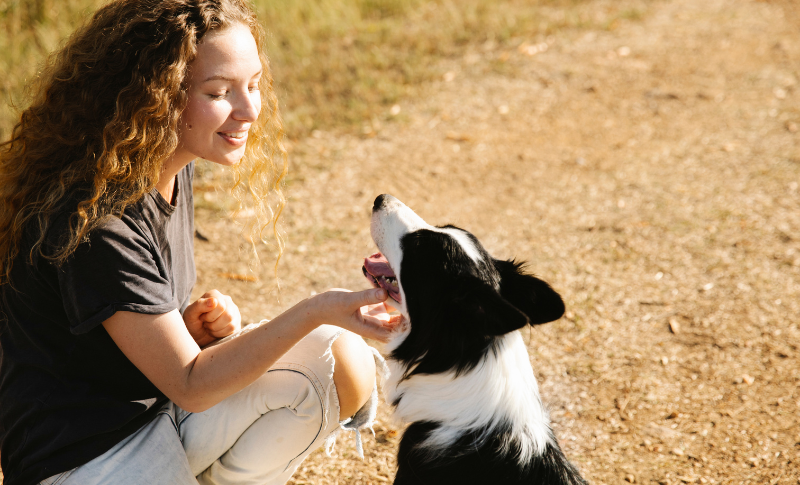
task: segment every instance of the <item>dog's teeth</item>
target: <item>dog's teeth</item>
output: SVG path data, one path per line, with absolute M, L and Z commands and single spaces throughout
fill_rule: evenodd
M 390 286 L 393 288 L 398 289 L 399 287 L 396 277 L 392 277 L 382 276 L 377 277 L 373 276 L 373 279 L 380 285 L 386 286 Z

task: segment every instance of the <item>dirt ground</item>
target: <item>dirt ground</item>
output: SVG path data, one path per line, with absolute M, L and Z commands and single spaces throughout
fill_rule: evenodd
M 397 196 L 433 224 L 455 223 L 474 232 L 495 257 L 523 259 L 562 294 L 569 310 L 563 319 L 525 332 L 532 363 L 561 445 L 591 483 L 800 483 L 800 188 L 800 17 L 797 3 L 744 0 L 664 0 L 629 4 L 644 13 L 603 30 L 568 30 L 547 38 L 530 38 L 513 50 L 488 43 L 442 65 L 443 79 L 428 88 L 426 96 L 401 103 L 390 121 L 375 122 L 361 134 L 320 132 L 291 144 L 289 202 L 283 221 L 288 243 L 279 271 L 281 290 L 277 290 L 267 247 L 255 283 L 225 278 L 250 271 L 238 248 L 247 246 L 232 223 L 199 204 L 197 226 L 209 241 L 197 241 L 198 292 L 215 287 L 233 296 L 247 321 L 274 316 L 303 298 L 331 287 L 365 288 L 360 262 L 375 249 L 369 237 L 369 213 L 374 196 L 387 192 Z M 402 429 L 381 406 L 374 436 L 365 436 L 366 460 L 358 460 L 350 436 L 342 435 L 332 458 L 316 452 L 298 471 L 293 484 L 375 484 L 393 481 L 394 455 Z M 199 187 L 197 197 L 212 206 L 217 195 Z M 587 5 L 601 16 L 612 0 Z

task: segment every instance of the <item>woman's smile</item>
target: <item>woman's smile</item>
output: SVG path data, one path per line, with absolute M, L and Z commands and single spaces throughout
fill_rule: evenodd
M 232 145 L 237 147 L 245 145 L 247 140 L 248 131 L 233 131 L 231 132 L 218 132 L 219 136 L 228 143 Z

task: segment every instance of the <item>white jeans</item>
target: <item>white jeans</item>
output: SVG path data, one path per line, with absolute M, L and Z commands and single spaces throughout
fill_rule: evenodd
M 339 402 L 333 379 L 334 361 L 331 345 L 344 330 L 331 326 L 322 326 L 307 336 L 278 361 L 269 371 L 246 388 L 203 413 L 190 413 L 169 402 L 152 421 L 99 457 L 82 466 L 42 481 L 42 485 L 137 485 L 256 484 L 284 484 L 306 457 L 339 429 Z

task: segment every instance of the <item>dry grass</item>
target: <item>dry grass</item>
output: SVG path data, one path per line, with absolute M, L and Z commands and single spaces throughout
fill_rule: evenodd
M 303 136 L 318 128 L 347 127 L 368 131 L 386 118 L 387 107 L 406 97 L 420 94 L 424 83 L 441 75 L 438 62 L 443 57 L 461 56 L 468 46 L 484 43 L 515 48 L 526 38 L 542 38 L 560 29 L 591 26 L 612 27 L 615 20 L 639 15 L 638 11 L 611 7 L 599 17 L 579 8 L 586 0 L 283 0 L 279 1 L 255 0 L 254 4 L 269 33 L 269 50 L 288 133 L 293 137 Z M 19 109 L 25 106 L 25 89 L 48 53 L 55 49 L 74 28 L 104 1 L 100 0 L 0 0 L 0 89 L 0 140 L 9 135 Z
M 369 134 L 373 124 L 384 120 L 387 107 L 406 97 L 419 93 L 420 84 L 439 76 L 438 60 L 462 54 L 465 46 L 486 42 L 512 45 L 520 42 L 520 36 L 545 35 L 564 27 L 577 25 L 589 21 L 577 15 L 555 19 L 543 15 L 543 5 L 582 3 L 553 0 L 538 1 L 430 0 L 330 0 L 322 2 L 263 2 L 260 6 L 261 16 L 273 35 L 271 51 L 284 104 L 284 113 L 292 134 L 306 134 L 317 128 L 356 125 Z

